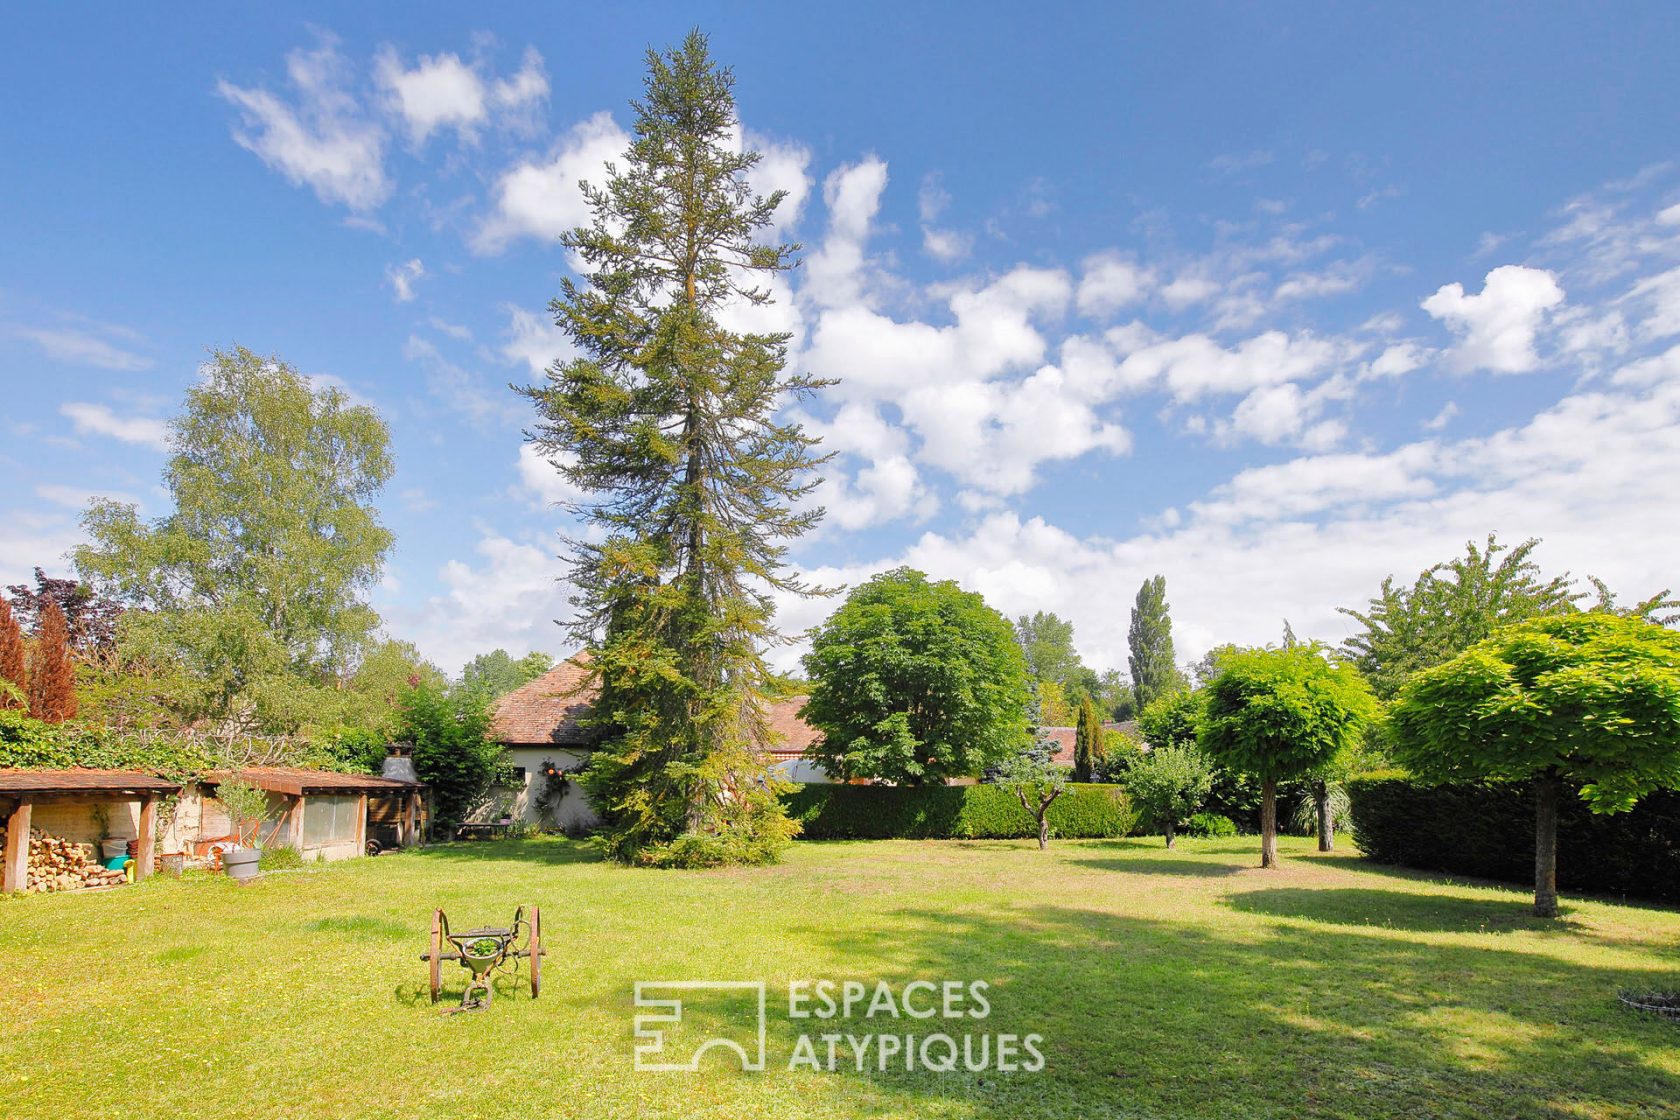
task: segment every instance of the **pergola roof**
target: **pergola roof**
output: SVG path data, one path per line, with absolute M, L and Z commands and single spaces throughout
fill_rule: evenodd
M 57 795 L 100 794 L 115 797 L 140 797 L 181 792 L 180 784 L 143 771 L 87 769 L 49 770 L 0 769 L 0 794 Z
M 410 793 L 422 788 L 420 783 L 363 774 L 353 774 L 282 767 L 247 767 L 235 772 L 222 771 L 206 774 L 203 779 L 207 785 L 217 785 L 234 777 L 259 789 L 290 796 L 300 796 L 324 794 L 368 794 L 372 795 Z

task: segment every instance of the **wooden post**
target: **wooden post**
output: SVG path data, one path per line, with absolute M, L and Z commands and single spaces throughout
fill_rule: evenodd
M 356 844 L 358 855 L 366 855 L 367 829 L 368 795 L 364 792 L 358 797 L 358 810 Z
M 404 822 L 402 843 L 404 847 L 413 846 L 416 842 L 416 832 L 418 812 L 418 793 L 410 792 L 406 798 L 406 808 L 404 816 Z
M 29 796 L 25 794 L 20 797 L 20 802 L 10 818 L 4 854 L 3 880 L 0 884 L 0 889 L 7 893 L 24 891 L 27 886 L 28 835 L 32 816 L 32 808 Z
M 135 861 L 135 878 L 137 882 L 150 876 L 154 869 L 154 842 L 157 814 L 157 794 L 147 794 L 143 799 L 139 816 Z
M 303 852 L 304 838 L 304 817 L 306 802 L 306 796 L 300 794 L 295 800 L 289 812 L 290 824 L 289 832 L 291 845 L 301 856 Z

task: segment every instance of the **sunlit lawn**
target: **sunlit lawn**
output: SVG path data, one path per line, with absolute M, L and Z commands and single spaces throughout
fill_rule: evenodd
M 1680 912 L 1574 900 L 1555 925 L 1532 920 L 1521 892 L 1403 875 L 1286 839 L 1282 870 L 1259 871 L 1252 838 L 1161 847 L 1159 841 L 1057 842 L 1048 854 L 1010 842 L 800 844 L 778 869 L 708 873 L 628 871 L 597 863 L 585 844 L 554 840 L 451 846 L 276 875 L 243 890 L 219 880 L 159 881 L 93 896 L 38 896 L 0 904 L 0 1114 L 9 1117 L 1091 1117 L 1619 1117 L 1680 1115 L 1680 1027 L 1621 1008 L 1618 987 L 1680 986 Z M 849 1057 L 836 1073 L 786 1070 L 799 1031 L 924 1031 L 938 1027 L 856 1018 L 843 1026 L 791 1022 L 777 988 L 802 978 L 989 981 L 991 1017 L 958 1030 L 1043 1035 L 1043 1073 L 858 1071 Z M 709 1059 L 698 1075 L 633 1071 L 632 988 L 635 980 L 762 979 L 771 982 L 768 1071 L 749 1074 Z M 486 1014 L 442 1016 L 426 997 L 424 951 L 431 907 L 443 905 L 457 925 L 506 922 L 519 902 L 543 906 L 548 955 L 540 1001 L 506 990 Z M 462 973 L 451 965 L 445 982 L 458 995 Z

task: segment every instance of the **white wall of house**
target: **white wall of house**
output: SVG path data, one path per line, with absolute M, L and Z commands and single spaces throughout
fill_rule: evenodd
M 555 828 L 571 832 L 588 830 L 600 821 L 573 776 L 587 761 L 588 752 L 554 747 L 515 747 L 507 748 L 510 761 L 520 775 L 515 785 L 496 790 L 490 811 L 475 814 L 475 819 L 490 820 L 504 814 L 542 828 Z M 544 761 L 551 761 L 568 775 L 567 787 L 559 802 L 540 820 L 537 802 L 544 790 L 547 780 L 542 773 Z
M 820 765 L 810 760 L 802 758 L 781 760 L 773 768 L 786 780 L 798 783 L 828 784 L 833 780 Z

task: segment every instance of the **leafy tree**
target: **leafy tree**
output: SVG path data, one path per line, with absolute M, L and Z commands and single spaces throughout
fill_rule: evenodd
M 1007 619 L 952 581 L 930 582 L 923 573 L 902 567 L 876 576 L 855 590 L 817 632 L 805 662 L 812 684 L 802 716 L 824 734 L 809 754 L 837 778 L 869 777 L 904 784 L 929 784 L 977 774 L 1026 747 L 1028 680 L 1024 658 Z
M 1027 710 L 1029 748 L 1015 755 L 988 772 L 988 780 L 1013 788 L 1021 804 L 1036 820 L 1038 827 L 1038 842 L 1040 850 L 1048 849 L 1050 830 L 1047 815 L 1051 804 L 1066 791 L 1068 778 L 1067 769 L 1054 763 L 1055 743 L 1044 733 L 1037 702 L 1029 702 Z
M 39 566 L 34 571 L 35 586 L 33 590 L 27 584 L 9 585 L 8 590 L 20 624 L 26 630 L 39 629 L 41 611 L 47 601 L 55 601 L 65 616 L 71 649 L 84 655 L 110 648 L 115 643 L 117 623 L 124 609 L 121 603 L 97 594 L 91 586 L 82 581 L 48 577 Z
M 1175 829 L 1202 806 L 1211 789 L 1213 777 L 1209 762 L 1195 746 L 1165 746 L 1150 751 L 1131 765 L 1126 773 L 1126 790 L 1144 821 L 1162 830 L 1168 848 L 1175 847 Z
M 798 246 L 763 241 L 785 192 L 756 197 L 747 178 L 760 155 L 740 148 L 733 74 L 712 61 L 705 37 L 695 31 L 675 50 L 648 53 L 644 97 L 636 104 L 632 146 L 604 184 L 584 185 L 593 223 L 561 238 L 586 266 L 586 285 L 566 280 L 551 310 L 580 355 L 551 367 L 545 384 L 523 390 L 539 411 L 532 442 L 588 500 L 573 507 L 590 532 L 567 542 L 578 615 L 571 632 L 586 644 L 601 685 L 601 742 L 584 782 L 603 817 L 605 849 L 621 861 L 666 862 L 679 835 L 683 860 L 772 859 L 793 832 L 761 749 L 772 742 L 765 707 L 779 683 L 765 660 L 765 646 L 784 640 L 774 627 L 774 594 L 813 594 L 786 566 L 786 543 L 811 529 L 823 512 L 802 502 L 816 485 L 814 439 L 779 415 L 784 403 L 825 383 L 785 372 L 789 334 L 729 330 L 726 313 L 771 302 L 766 284 L 795 266 Z
M 74 718 L 77 713 L 74 666 L 70 647 L 68 626 L 65 617 L 56 600 L 47 599 L 40 609 L 28 675 L 29 691 L 29 712 L 33 718 L 49 723 L 58 723 Z
M 1087 694 L 1081 701 L 1076 728 L 1074 762 L 1072 780 L 1076 782 L 1089 782 L 1102 764 L 1105 751 L 1104 731 L 1101 715 L 1093 699 Z
M 1581 796 L 1595 813 L 1614 813 L 1630 809 L 1640 797 L 1657 789 L 1680 787 L 1680 634 L 1636 617 L 1593 612 L 1543 618 L 1507 628 L 1445 663 L 1419 673 L 1404 686 L 1391 714 L 1394 752 L 1418 775 L 1435 781 L 1533 781 L 1536 795 L 1535 912 L 1542 917 L 1556 916 L 1556 825 L 1562 782 L 1582 783 Z
M 1014 624 L 1016 633 L 1026 657 L 1029 672 L 1036 680 L 1068 683 L 1084 667 L 1073 645 L 1073 624 L 1052 613 L 1040 611 L 1030 615 L 1019 615 Z
M 1137 710 L 1134 692 L 1130 681 L 1118 670 L 1109 669 L 1098 675 L 1094 688 L 1090 690 L 1109 719 L 1117 721 L 1125 721 L 1135 717 Z
M 21 629 L 13 614 L 10 603 L 0 598 L 0 710 L 15 709 L 26 709 L 28 704 L 28 680 L 25 643 Z
M 1177 691 L 1164 695 L 1153 701 L 1141 711 L 1138 717 L 1138 728 L 1145 741 L 1153 747 L 1180 746 L 1197 743 L 1202 721 L 1204 696 L 1201 692 Z
M 391 542 L 371 502 L 391 474 L 387 428 L 371 408 L 353 404 L 338 388 L 316 388 L 286 364 L 241 349 L 213 354 L 171 426 L 172 457 L 165 474 L 175 512 L 148 524 L 138 520 L 135 506 L 95 500 L 82 519 L 91 542 L 73 553 L 78 572 L 98 590 L 134 607 L 118 626 L 123 658 L 182 670 L 186 674 L 171 702 L 186 705 L 178 716 L 266 731 L 290 731 L 307 715 L 309 691 L 337 686 L 355 665 L 379 620 L 365 600 Z
M 1279 779 L 1298 777 L 1329 763 L 1337 754 L 1351 746 L 1378 711 L 1377 702 L 1353 665 L 1329 661 L 1317 646 L 1301 645 L 1292 648 L 1247 650 L 1225 657 L 1219 675 L 1208 685 L 1198 745 L 1215 761 L 1258 777 L 1262 787 L 1261 822 L 1263 868 L 1276 866 L 1277 786 Z
M 1444 662 L 1492 635 L 1497 628 L 1538 617 L 1575 612 L 1587 592 L 1578 591 L 1568 573 L 1546 580 L 1531 555 L 1541 541 L 1531 538 L 1514 547 L 1500 545 L 1490 533 L 1483 547 L 1467 542 L 1465 555 L 1424 569 L 1410 588 L 1396 587 L 1392 576 L 1384 580 L 1380 591 L 1365 611 L 1338 608 L 1361 624 L 1363 630 L 1344 641 L 1343 650 L 1359 667 L 1381 699 L 1392 699 L 1411 675 Z M 1593 610 L 1617 613 L 1665 624 L 1675 621 L 1677 604 L 1665 590 L 1627 609 L 1617 609 L 1614 595 L 1602 581 L 1589 576 L 1598 596 Z
M 446 836 L 476 808 L 483 803 L 492 786 L 511 778 L 504 749 L 489 738 L 491 717 L 488 697 L 476 690 L 448 689 L 424 682 L 405 695 L 398 735 L 402 741 L 414 743 L 414 761 L 418 778 L 432 788 L 434 828 Z
M 1129 661 L 1136 706 L 1140 711 L 1156 698 L 1184 687 L 1185 682 L 1175 663 L 1169 606 L 1165 599 L 1165 576 L 1157 575 L 1141 584 L 1132 612 L 1128 631 Z
M 554 667 L 554 657 L 540 651 L 534 651 L 516 660 L 505 650 L 499 648 L 489 653 L 478 655 L 462 669 L 461 680 L 463 686 L 484 691 L 491 697 L 498 697 L 512 691 L 537 678 Z
M 1074 723 L 1076 708 L 1069 700 L 1065 689 L 1061 682 L 1052 680 L 1041 680 L 1036 683 L 1035 693 L 1042 712 L 1045 723 L 1050 726 L 1065 727 Z

